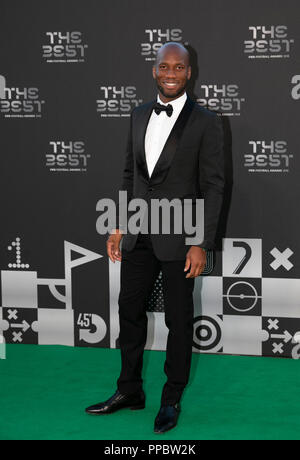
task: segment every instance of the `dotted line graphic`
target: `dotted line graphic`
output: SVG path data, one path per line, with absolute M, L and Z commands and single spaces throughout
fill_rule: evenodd
M 11 246 L 10 244 L 7 249 L 11 252 L 14 248 L 15 249 L 16 255 L 16 262 L 14 263 L 9 263 L 8 266 L 10 268 L 30 268 L 30 266 L 31 265 L 22 263 L 21 258 L 21 240 L 18 236 L 15 240 L 16 241 L 11 242 Z

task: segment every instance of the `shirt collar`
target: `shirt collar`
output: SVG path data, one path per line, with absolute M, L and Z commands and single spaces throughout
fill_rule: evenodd
M 187 97 L 187 95 L 185 91 L 184 94 L 181 96 L 168 103 L 166 103 L 162 102 L 158 94 L 157 98 L 157 102 L 158 102 L 163 105 L 167 105 L 170 104 L 172 105 L 174 110 L 177 110 L 182 108 L 186 101 Z

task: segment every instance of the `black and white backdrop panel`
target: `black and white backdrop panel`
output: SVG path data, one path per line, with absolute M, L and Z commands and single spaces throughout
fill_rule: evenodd
M 300 77 L 299 2 L 274 0 L 193 0 L 181 1 L 117 0 L 102 2 L 94 0 L 10 1 L 2 0 L 0 16 L 0 174 L 1 226 L 0 249 L 1 290 L 0 295 L 0 331 L 6 342 L 99 347 L 118 347 L 118 313 L 119 264 L 109 263 L 106 253 L 106 238 L 96 233 L 96 205 L 99 199 L 106 197 L 118 199 L 130 113 L 135 106 L 153 99 L 156 94 L 151 72 L 157 49 L 167 41 L 177 41 L 187 45 L 192 55 L 193 76 L 188 92 L 201 104 L 219 113 L 224 124 L 227 186 L 219 234 L 218 250 L 210 254 L 206 274 L 196 280 L 194 350 L 198 352 L 256 355 L 300 358 L 300 346 L 294 339 L 300 329 L 299 198 L 299 123 Z M 166 340 L 160 276 L 148 304 L 149 332 L 147 349 L 165 349 Z

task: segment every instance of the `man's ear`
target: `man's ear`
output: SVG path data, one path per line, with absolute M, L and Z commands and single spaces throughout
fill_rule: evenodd
M 156 78 L 156 66 L 155 64 L 152 68 L 152 75 L 155 80 Z
M 187 75 L 187 79 L 190 80 L 192 72 L 191 66 L 189 66 L 188 69 Z

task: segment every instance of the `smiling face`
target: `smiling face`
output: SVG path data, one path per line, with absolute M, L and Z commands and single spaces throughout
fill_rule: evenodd
M 182 45 L 176 44 L 166 44 L 158 51 L 156 64 L 153 68 L 153 77 L 156 81 L 157 86 L 159 93 L 160 99 L 165 103 L 169 102 L 179 97 L 184 93 L 187 83 L 191 76 L 191 68 L 189 64 L 189 55 L 187 50 Z

